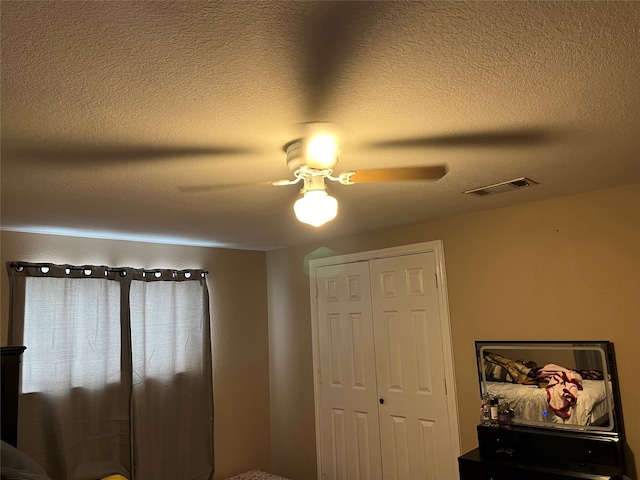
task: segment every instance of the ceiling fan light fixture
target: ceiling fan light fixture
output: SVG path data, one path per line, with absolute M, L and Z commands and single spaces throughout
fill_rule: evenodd
M 334 136 L 328 133 L 321 133 L 310 137 L 306 145 L 305 152 L 306 161 L 311 168 L 331 168 L 336 164 L 339 154 L 338 142 Z
M 326 190 L 313 190 L 303 193 L 305 194 L 294 203 L 294 211 L 297 218 L 300 222 L 311 225 L 315 227 L 319 227 L 332 220 L 336 217 L 338 209 L 338 203 L 335 198 L 327 194 Z

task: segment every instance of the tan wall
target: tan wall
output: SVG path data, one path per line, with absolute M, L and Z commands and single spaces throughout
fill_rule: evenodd
M 214 382 L 216 479 L 223 479 L 231 475 L 253 468 L 268 470 L 270 466 L 270 446 L 266 264 L 264 252 L 254 252 L 209 248 L 176 246 L 112 240 L 103 240 L 47 235 L 1 232 L 1 255 L 3 268 L 7 261 L 20 261 L 141 267 L 139 268 L 202 268 L 209 271 L 208 282 L 211 303 L 214 365 Z M 8 281 L 5 270 L 1 275 L 2 283 L 2 346 L 7 344 Z
M 271 369 L 271 406 L 272 458 L 275 472 L 297 480 L 315 479 L 315 443 L 309 289 L 307 258 L 356 252 L 441 239 L 444 247 L 463 453 L 476 447 L 475 428 L 478 418 L 478 389 L 475 374 L 474 341 L 479 339 L 554 340 L 611 340 L 615 345 L 629 451 L 630 478 L 635 478 L 640 456 L 640 376 L 638 372 L 638 352 L 640 348 L 640 184 L 445 219 L 424 224 L 349 237 L 327 243 L 268 252 L 270 357 Z

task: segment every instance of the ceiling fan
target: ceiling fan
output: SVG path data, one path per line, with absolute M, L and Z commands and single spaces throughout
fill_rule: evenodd
M 295 212 L 303 222 L 318 226 L 332 219 L 337 211 L 337 201 L 327 193 L 328 181 L 343 185 L 379 182 L 421 181 L 438 180 L 447 174 L 447 167 L 441 164 L 421 166 L 369 169 L 334 173 L 345 139 L 335 124 L 307 120 L 330 117 L 331 101 L 342 78 L 342 73 L 356 58 L 358 51 L 375 50 L 375 45 L 365 43 L 377 35 L 367 35 L 367 30 L 375 31 L 374 24 L 398 7 L 395 2 L 361 1 L 355 2 L 338 1 L 334 2 L 288 2 L 286 19 L 295 18 L 290 28 L 277 30 L 291 36 L 290 45 L 300 57 L 296 68 L 306 101 L 300 116 L 306 129 L 302 136 L 285 144 L 286 161 L 294 179 L 265 182 L 259 184 L 280 186 L 302 183 L 301 197 L 295 204 Z M 155 145 L 120 146 L 111 144 L 76 145 L 71 142 L 53 145 L 17 141 L 13 152 L 7 142 L 3 142 L 3 152 L 19 157 L 39 158 L 51 162 L 73 162 L 80 166 L 91 167 L 101 163 L 108 165 L 114 163 L 198 155 L 225 157 L 247 153 L 247 149 L 242 146 L 213 145 L 206 147 L 180 146 L 166 147 Z M 522 145 L 531 145 L 545 139 L 546 133 L 530 129 L 472 132 L 381 140 L 364 146 L 374 150 L 391 149 L 398 151 L 406 149 L 473 147 L 477 148 Z M 177 187 L 180 191 L 195 192 L 253 184 L 237 184 Z M 317 204 L 324 205 L 323 214 L 317 217 L 308 217 L 306 207 Z M 402 4 L 407 8 L 413 8 L 412 3 Z
M 286 154 L 286 163 L 295 178 L 274 181 L 243 184 L 231 184 L 179 187 L 181 191 L 192 192 L 218 190 L 237 186 L 258 186 L 262 185 L 283 186 L 302 183 L 300 196 L 294 205 L 294 212 L 299 221 L 318 228 L 336 217 L 338 210 L 338 201 L 327 193 L 327 181 L 349 186 L 355 184 L 420 180 L 437 180 L 445 176 L 448 170 L 445 165 L 385 168 L 345 171 L 335 175 L 334 168 L 338 162 L 342 151 L 342 140 L 336 125 L 323 122 L 311 122 L 306 125 L 307 133 L 305 137 L 290 141 L 283 146 L 283 150 Z
M 345 185 L 388 182 L 415 181 L 437 181 L 448 173 L 447 165 L 440 165 L 363 169 L 335 174 L 334 169 L 339 160 L 342 149 L 342 137 L 337 125 L 325 122 L 310 122 L 305 125 L 307 129 L 305 136 L 288 142 L 282 147 L 286 155 L 286 163 L 295 178 L 254 183 L 218 184 L 198 186 L 183 186 L 178 189 L 185 192 L 202 192 L 244 186 L 282 186 L 302 183 L 300 196 L 294 205 L 294 211 L 298 220 L 316 227 L 323 225 L 336 217 L 338 209 L 338 201 L 327 193 L 327 181 Z M 374 149 L 398 149 L 411 148 L 472 146 L 477 148 L 516 145 L 530 145 L 541 142 L 548 135 L 538 130 L 527 129 L 493 132 L 479 132 L 453 135 L 418 137 L 377 142 L 367 146 Z
M 274 186 L 290 185 L 302 182 L 301 197 L 294 203 L 294 213 L 301 222 L 318 227 L 335 218 L 338 210 L 338 201 L 327 193 L 326 180 L 344 185 L 352 185 L 356 183 L 415 180 L 436 180 L 447 174 L 447 168 L 443 166 L 408 167 L 346 171 L 334 176 L 334 168 L 338 161 L 341 150 L 340 139 L 328 129 L 324 129 L 322 124 L 315 123 L 313 127 L 314 133 L 305 138 L 297 139 L 286 144 L 283 148 L 287 155 L 286 162 L 294 177 L 294 180 L 283 180 L 272 182 Z
M 306 91 L 305 117 L 310 118 L 322 117 L 343 70 L 353 59 L 358 49 L 367 48 L 358 42 L 377 19 L 383 17 L 389 8 L 394 8 L 393 2 L 362 1 L 358 2 L 302 2 L 294 6 L 304 9 L 296 24 L 300 29 L 295 33 L 301 47 L 300 80 Z M 257 184 L 280 186 L 301 183 L 300 198 L 294 203 L 294 211 L 299 221 L 318 227 L 335 218 L 338 208 L 337 200 L 327 193 L 327 181 L 345 185 L 379 182 L 422 181 L 435 181 L 446 175 L 448 168 L 444 165 L 438 165 L 369 169 L 343 172 L 335 174 L 334 170 L 342 150 L 343 137 L 337 125 L 325 122 L 306 122 L 304 136 L 286 143 L 283 148 L 286 155 L 286 162 L 293 175 L 293 180 L 282 180 Z M 515 130 L 480 132 L 447 135 L 404 138 L 380 141 L 365 146 L 374 149 L 403 149 L 455 147 L 490 147 L 537 143 L 545 137 L 541 131 L 520 129 Z M 182 187 L 183 191 L 205 191 L 242 185 L 249 186 L 256 184 L 237 184 Z

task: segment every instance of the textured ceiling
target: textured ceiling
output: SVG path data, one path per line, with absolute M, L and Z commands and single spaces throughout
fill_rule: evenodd
M 640 2 L 295 2 L 283 1 L 227 2 L 76 2 L 2 1 L 2 112 L 2 229 L 166 240 L 247 249 L 269 249 L 614 186 L 640 182 Z M 444 164 L 450 172 L 439 181 L 352 185 L 329 184 L 330 193 L 341 202 L 337 219 L 318 229 L 297 222 L 291 210 L 300 186 L 243 186 L 194 192 L 181 187 L 259 182 L 292 178 L 281 147 L 301 135 L 309 121 L 333 121 L 344 133 L 344 153 L 335 171 Z M 483 198 L 464 195 L 462 191 L 527 175 L 540 186 Z

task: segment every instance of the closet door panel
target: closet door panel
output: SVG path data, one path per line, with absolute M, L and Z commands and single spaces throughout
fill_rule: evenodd
M 383 402 L 379 403 L 379 414 L 383 475 L 384 480 L 405 479 L 444 480 L 454 478 L 455 473 L 450 471 L 455 462 L 451 457 L 442 341 L 435 274 L 435 257 L 433 253 L 370 260 L 372 308 L 374 331 L 378 396 Z
M 336 266 L 320 267 L 317 272 L 318 284 L 318 329 L 321 381 L 321 414 L 322 470 L 327 480 L 369 480 L 382 479 L 377 404 L 377 393 L 369 275 L 368 263 L 363 262 Z

